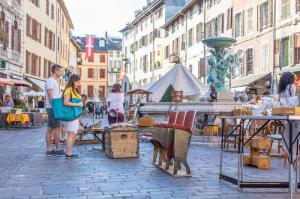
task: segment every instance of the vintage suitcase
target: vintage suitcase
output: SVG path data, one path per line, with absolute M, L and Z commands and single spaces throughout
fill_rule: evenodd
M 116 125 L 105 128 L 105 153 L 108 157 L 113 158 L 134 158 L 139 157 L 139 147 L 138 130 L 135 126 L 127 125 L 123 125 L 119 124 L 121 125 Z

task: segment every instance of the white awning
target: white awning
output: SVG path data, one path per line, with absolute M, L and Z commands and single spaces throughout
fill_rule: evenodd
M 27 79 L 38 87 L 43 91 L 44 91 L 45 83 L 45 81 L 37 79 L 32 78 L 30 77 L 26 77 Z
M 231 86 L 232 89 L 240 87 L 249 86 L 257 81 L 266 77 L 271 74 L 269 73 L 265 73 L 263 74 L 249 75 L 242 77 L 238 77 L 234 79 L 232 79 Z

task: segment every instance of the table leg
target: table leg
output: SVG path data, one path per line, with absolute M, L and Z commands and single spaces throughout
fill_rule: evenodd
M 224 145 L 223 147 L 224 143 L 224 127 L 225 119 L 222 119 L 222 124 L 221 139 L 221 144 L 220 151 L 221 149 L 220 154 L 221 154 L 220 157 L 220 172 L 218 173 L 222 174 L 223 159 L 223 155 Z M 219 179 L 220 180 L 221 180 L 220 176 Z
M 288 147 L 289 155 L 289 198 L 292 199 L 293 199 L 293 187 L 294 189 L 292 177 L 293 177 L 293 134 L 292 123 L 289 119 L 288 121 L 289 127 L 289 141 L 288 139 L 289 145 L 289 149 Z

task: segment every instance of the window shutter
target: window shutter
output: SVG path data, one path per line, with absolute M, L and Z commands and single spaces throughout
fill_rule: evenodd
M 43 25 L 39 24 L 39 41 L 41 44 L 42 29 L 41 31 L 42 26 Z
M 241 30 L 240 28 L 241 34 L 241 36 L 244 36 L 244 20 L 245 16 L 244 18 L 245 14 L 245 11 L 243 11 L 241 17 L 241 24 L 240 22 L 241 26 Z
M 28 75 L 29 71 L 29 53 L 26 49 L 26 72 Z
M 30 19 L 28 15 L 26 17 L 26 36 L 29 37 L 30 35 Z
M 21 30 L 18 30 L 18 49 L 17 49 L 20 54 L 21 52 L 22 45 L 21 47 L 22 44 L 21 43 L 21 36 L 22 38 Z
M 54 51 L 55 51 L 55 34 L 53 34 L 52 46 Z
M 105 78 L 105 69 L 100 69 L 100 78 L 103 79 Z
M 273 0 L 268 0 L 268 26 L 271 27 L 273 26 Z
M 222 19 L 221 17 L 221 24 L 222 22 L 221 27 L 221 32 L 224 33 L 224 26 L 225 28 L 224 23 L 224 13 L 221 14 Z
M 9 46 L 9 24 L 6 20 L 5 25 L 5 29 L 6 35 L 5 33 L 6 40 L 5 38 L 6 44 L 6 48 L 10 47 Z
M 14 38 L 15 36 L 14 25 L 11 25 L 12 32 L 11 37 L 11 49 L 14 50 L 15 50 L 14 45 Z
M 44 78 L 47 78 L 47 74 L 46 76 L 47 70 L 47 61 L 44 57 L 44 66 L 43 71 L 44 69 L 43 74 Z
M 300 11 L 300 0 L 296 0 L 296 13 L 299 13 Z
M 261 21 L 262 23 L 261 9 L 261 7 L 263 6 L 259 5 L 257 7 L 257 31 L 261 31 Z
M 47 28 L 45 26 L 45 30 L 44 35 L 45 33 L 44 38 L 44 44 L 47 48 Z
M 299 64 L 300 62 L 300 33 L 295 33 L 295 40 L 294 44 L 295 44 L 294 48 L 295 46 L 294 51 L 294 56 L 295 64 Z
M 41 57 L 39 55 L 39 76 L 40 78 L 42 73 L 41 72 Z
M 93 97 L 94 93 L 94 89 L 93 85 L 88 85 L 88 97 L 91 98 Z
M 294 58 L 294 53 L 295 41 L 295 37 L 294 39 L 295 35 L 294 34 L 290 36 L 289 35 L 290 47 L 289 45 L 290 49 L 290 54 L 289 52 L 290 56 L 290 61 L 289 63 L 291 63 L 288 65 L 293 66 L 295 62 L 293 61 L 295 61 Z

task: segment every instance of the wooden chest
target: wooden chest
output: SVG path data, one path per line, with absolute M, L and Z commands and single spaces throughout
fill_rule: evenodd
M 105 153 L 108 157 L 113 158 L 135 158 L 139 156 L 139 148 L 138 131 L 136 127 L 128 126 L 115 126 L 113 127 L 105 128 Z
M 261 150 L 268 150 L 270 148 L 271 144 L 271 140 L 263 138 L 263 137 L 256 136 L 252 138 L 251 143 L 251 147 L 254 148 Z

